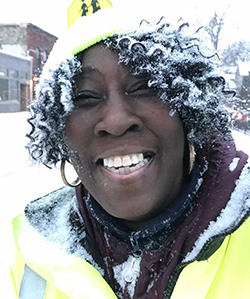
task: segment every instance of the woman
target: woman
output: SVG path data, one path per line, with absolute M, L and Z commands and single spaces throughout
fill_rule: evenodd
M 219 103 L 232 94 L 226 91 L 224 79 L 216 74 L 215 57 L 206 57 L 201 50 L 201 42 L 193 36 L 186 34 L 185 25 L 175 29 L 162 21 L 153 26 L 144 21 L 138 26 L 126 27 L 121 16 L 111 8 L 99 11 L 91 16 L 81 18 L 69 31 L 69 35 L 56 45 L 44 70 L 37 92 L 37 100 L 31 105 L 32 115 L 29 121 L 33 128 L 28 147 L 32 158 L 48 166 L 61 161 L 61 171 L 64 182 L 74 188 L 65 187 L 29 204 L 24 214 L 14 219 L 13 225 L 17 251 L 17 260 L 12 272 L 17 294 L 22 298 L 218 298 L 246 298 L 249 291 L 248 259 L 249 243 L 249 213 L 250 179 L 247 155 L 236 150 L 228 128 L 227 115 Z M 65 161 L 72 163 L 79 178 L 74 184 L 68 184 L 64 169 Z M 95 21 L 105 26 L 94 27 Z M 112 20 L 111 24 L 106 24 L 101 20 Z M 91 28 L 90 32 L 84 33 L 84 28 Z

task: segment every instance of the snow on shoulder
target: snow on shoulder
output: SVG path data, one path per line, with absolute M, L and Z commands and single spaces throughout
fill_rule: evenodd
M 22 253 L 28 260 L 43 264 L 61 264 L 67 266 L 67 264 L 72 262 L 72 258 L 75 256 L 85 260 L 91 264 L 103 275 L 103 270 L 97 265 L 91 256 L 82 245 L 86 236 L 84 222 L 80 214 L 74 188 L 64 187 L 30 203 L 25 210 L 25 216 L 26 228 L 20 236 L 20 238 Z M 30 240 L 34 240 L 31 244 Z
M 229 233 L 232 230 L 236 230 L 249 213 L 250 207 L 250 166 L 248 162 L 243 169 L 239 178 L 236 182 L 236 186 L 226 207 L 222 210 L 220 214 L 215 221 L 211 221 L 207 229 L 200 235 L 198 239 L 195 243 L 192 251 L 187 254 L 182 263 L 187 263 L 193 261 L 195 259 L 206 243 L 210 239 L 220 235 Z

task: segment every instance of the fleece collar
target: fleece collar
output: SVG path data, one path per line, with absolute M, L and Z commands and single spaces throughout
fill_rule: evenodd
M 164 214 L 157 217 L 148 222 L 148 223 L 139 230 L 135 232 L 132 232 L 119 223 L 119 219 L 116 218 L 107 213 L 96 201 L 90 194 L 87 195 L 86 204 L 89 211 L 96 220 L 104 227 L 108 228 L 109 232 L 127 243 L 130 243 L 130 239 L 131 233 L 141 244 L 148 245 L 149 241 L 153 239 L 155 240 L 159 238 L 159 234 L 161 235 L 163 232 L 165 237 L 173 232 L 174 229 L 177 224 L 183 222 L 192 209 L 192 205 L 193 199 L 196 193 L 199 188 L 202 181 L 200 178 L 200 172 L 199 165 L 195 162 L 195 166 L 192 172 L 189 182 L 185 184 L 182 192 L 178 199 L 173 205 L 170 210 L 166 210 Z M 78 201 L 81 200 L 78 196 Z

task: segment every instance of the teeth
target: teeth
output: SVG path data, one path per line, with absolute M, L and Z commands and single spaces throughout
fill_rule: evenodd
M 114 162 L 113 159 L 108 159 L 108 165 L 109 167 L 113 167 L 114 166 Z
M 148 159 L 145 159 L 137 164 L 138 165 L 127 167 L 129 166 L 116 168 L 114 167 L 107 167 L 109 166 L 105 167 L 110 171 L 114 173 L 120 174 L 122 175 L 131 173 L 139 169 L 143 166 L 149 162 L 150 158 L 146 158 Z
M 114 167 L 118 168 L 119 167 L 124 167 L 138 164 L 138 163 L 143 161 L 145 160 L 142 153 L 138 154 L 136 154 L 121 156 L 117 156 L 103 159 L 103 165 L 106 167 L 110 167 L 108 168 Z
M 110 167 L 109 162 L 108 164 L 109 159 L 105 159 L 104 158 L 103 163 L 105 167 Z
M 128 167 L 124 167 L 125 173 L 126 174 L 130 173 L 130 168 Z
M 105 167 L 112 172 L 120 174 L 127 174 L 135 171 L 140 168 L 146 164 L 150 161 L 150 157 L 144 158 L 144 157 L 142 153 L 138 154 L 136 154 L 121 156 L 117 156 L 103 159 L 103 163 L 104 167 Z
M 142 153 L 138 155 L 138 157 L 139 161 L 143 161 L 143 154 Z
M 127 155 L 125 156 L 124 156 L 122 160 L 123 160 L 122 163 L 123 161 L 123 166 L 129 166 L 133 163 L 132 162 L 131 158 Z
M 138 155 L 132 155 L 131 160 L 132 160 L 132 164 L 136 164 L 140 161 L 139 160 L 137 156 Z
M 134 170 L 136 170 L 140 168 L 141 167 L 138 163 L 135 167 L 134 165 Z
M 145 165 L 145 164 L 142 160 L 139 164 L 141 167 Z
M 107 168 L 110 170 L 115 173 L 119 173 L 119 170 L 113 167 L 111 168 Z
M 114 160 L 114 167 L 119 167 L 123 166 L 122 161 L 120 157 L 115 157 Z
M 110 167 L 110 168 L 114 166 L 114 160 L 109 158 L 110 159 L 104 159 L 103 162 L 105 167 Z
M 125 169 L 122 167 L 118 169 L 120 175 L 121 174 L 125 174 Z

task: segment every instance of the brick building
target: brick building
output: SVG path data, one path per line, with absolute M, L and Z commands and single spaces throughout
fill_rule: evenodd
M 29 56 L 33 56 L 33 73 L 37 76 L 39 76 L 44 62 L 46 62 L 48 56 L 54 44 L 57 39 L 57 37 L 53 35 L 30 23 L 23 23 L 19 24 L 0 24 L 0 49 L 12 54 L 18 55 Z
M 20 24 L 0 24 L 0 48 L 1 52 L 0 69 L 3 69 L 2 74 L 5 73 L 0 78 L 0 93 L 8 95 L 0 97 L 5 100 L 4 107 L 0 104 L 0 112 L 18 111 L 16 107 L 20 107 L 20 111 L 27 109 L 27 106 L 32 99 L 33 92 L 31 92 L 31 96 L 27 97 L 26 104 L 14 105 L 5 101 L 11 101 L 13 101 L 11 95 L 13 92 L 11 88 L 13 82 L 10 78 L 9 74 L 12 74 L 14 70 L 17 72 L 17 76 L 23 72 L 27 72 L 27 63 L 25 64 L 20 57 L 25 57 L 31 59 L 31 78 L 26 77 L 31 80 L 29 84 L 29 88 L 33 89 L 41 73 L 43 67 L 54 44 L 57 39 L 57 37 L 30 23 L 22 23 Z M 21 104 L 21 86 L 18 82 L 15 87 L 17 88 L 15 101 L 19 101 Z M 13 64 L 12 61 L 18 61 L 17 68 L 16 70 Z M 9 83 L 7 85 L 6 81 L 7 79 Z M 20 67 L 24 67 L 23 71 Z M 10 64 L 8 67 L 8 60 Z M 6 92 L 6 85 L 8 89 Z

